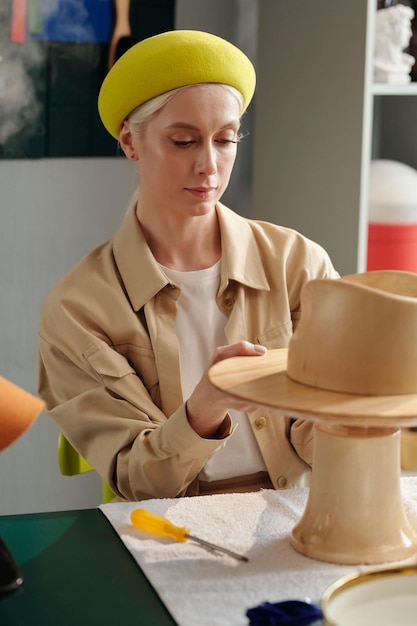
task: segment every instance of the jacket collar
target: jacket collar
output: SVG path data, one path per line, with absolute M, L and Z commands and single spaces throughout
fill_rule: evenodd
M 125 218 L 113 237 L 113 249 L 114 257 L 128 296 L 135 311 L 140 309 L 170 282 L 160 267 L 147 244 L 136 216 L 136 193 L 130 203 Z M 220 226 L 222 246 L 221 281 L 219 291 L 219 295 L 225 290 L 230 281 L 236 281 L 255 289 L 269 290 L 269 286 L 253 231 L 248 220 L 238 215 L 220 203 L 216 207 Z
M 256 289 L 269 291 L 270 287 L 266 276 L 263 263 L 250 221 L 237 214 L 219 202 L 216 207 L 220 226 L 222 249 L 221 279 L 219 295 L 225 290 L 229 282 L 233 280 L 249 287 Z

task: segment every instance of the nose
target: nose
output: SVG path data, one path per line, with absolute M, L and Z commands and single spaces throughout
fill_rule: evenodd
M 199 174 L 211 175 L 217 173 L 217 167 L 215 149 L 212 144 L 205 144 L 200 146 L 196 154 L 195 167 L 196 172 Z

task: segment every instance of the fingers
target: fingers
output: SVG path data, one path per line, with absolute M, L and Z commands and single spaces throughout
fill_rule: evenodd
M 246 401 L 232 396 L 215 387 L 208 378 L 208 370 L 214 363 L 236 356 L 260 356 L 266 353 L 266 347 L 248 342 L 243 341 L 233 344 L 217 348 L 207 369 L 186 403 L 187 418 L 193 429 L 202 437 L 212 437 L 219 427 L 229 409 L 233 409 L 244 412 L 252 412 L 258 408 L 251 404 Z
M 222 360 L 236 356 L 259 356 L 264 354 L 268 351 L 266 347 L 258 344 L 254 344 L 246 341 L 242 341 L 237 343 L 217 348 L 211 361 L 211 365 Z

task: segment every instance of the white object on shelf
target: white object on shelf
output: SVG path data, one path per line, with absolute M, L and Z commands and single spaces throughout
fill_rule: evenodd
M 378 10 L 376 17 L 376 23 L 374 61 L 374 82 L 395 85 L 407 84 L 411 81 L 410 72 L 415 62 L 414 57 L 402 51 L 409 45 L 412 34 L 411 21 L 414 16 L 413 8 L 399 4 L 387 8 Z
M 369 213 L 368 217 L 370 223 L 417 223 L 417 170 L 406 164 L 391 160 L 377 159 L 371 162 L 369 182 Z

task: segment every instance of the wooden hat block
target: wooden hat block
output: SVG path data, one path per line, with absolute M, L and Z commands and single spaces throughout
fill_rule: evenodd
M 10 445 L 28 429 L 36 419 L 42 410 L 44 404 L 41 399 L 31 394 L 2 377 L 0 377 L 0 451 L 4 449 Z
M 302 291 L 302 318 L 290 342 L 288 350 L 270 350 L 261 357 L 237 357 L 216 363 L 209 371 L 210 381 L 220 389 L 260 407 L 274 408 L 288 416 L 315 421 L 315 447 L 310 491 L 304 514 L 292 531 L 291 542 L 295 549 L 311 558 L 343 564 L 375 564 L 405 559 L 417 551 L 417 533 L 408 520 L 403 507 L 400 479 L 401 434 L 400 427 L 417 425 L 417 275 L 400 272 L 373 272 L 340 279 L 309 281 Z

